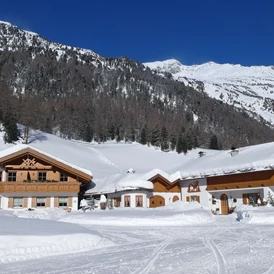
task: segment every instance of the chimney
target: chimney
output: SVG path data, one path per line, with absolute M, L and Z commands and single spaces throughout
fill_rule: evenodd
M 236 156 L 239 152 L 239 150 L 234 147 L 233 148 L 232 146 L 231 151 L 230 153 L 232 157 Z

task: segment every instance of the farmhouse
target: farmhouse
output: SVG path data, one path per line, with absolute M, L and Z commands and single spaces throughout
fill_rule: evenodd
M 161 170 L 156 169 L 144 174 L 129 173 L 123 176 L 117 178 L 108 184 L 108 189 L 100 189 L 99 193 L 96 189 L 91 189 L 86 192 L 87 195 L 95 195 L 101 193 L 107 194 L 108 198 L 113 200 L 115 206 L 126 207 L 155 207 L 167 205 L 177 200 L 189 202 L 197 201 L 203 206 L 211 209 L 213 213 L 227 214 L 237 206 L 244 204 L 262 205 L 266 203 L 269 196 L 273 195 L 274 187 L 274 143 L 268 143 L 259 145 L 224 151 L 220 151 L 208 156 L 203 153 L 199 153 L 196 158 L 181 166 L 181 170 L 174 173 L 168 174 Z
M 16 145 L 0 152 L 0 209 L 21 208 L 34 208 L 61 207 L 68 210 L 77 210 L 79 206 L 79 201 L 84 193 L 88 197 L 100 198 L 103 193 L 115 207 L 144 208 L 166 206 L 178 200 L 189 202 L 197 201 L 204 207 L 210 208 L 213 213 L 227 214 L 237 206 L 244 204 L 263 205 L 274 192 L 274 143 L 269 143 L 225 151 L 215 151 L 210 154 L 199 153 L 174 170 L 168 173 L 160 169 L 153 169 L 147 172 L 140 173 L 131 168 L 124 174 L 120 173 L 106 176 L 93 181 L 92 172 L 80 166 L 89 166 L 91 157 L 88 152 L 78 166 L 76 158 L 84 155 L 71 155 L 67 156 L 74 164 L 57 157 L 56 154 L 61 153 L 60 149 L 53 155 L 34 147 L 26 145 Z
M 92 180 L 92 175 L 90 171 L 78 167 L 35 148 L 25 145 L 17 145 L 0 152 L 0 209 L 19 208 L 41 208 L 60 207 L 69 210 L 74 209 L 78 209 L 78 197 L 80 190 L 80 186 L 88 183 Z

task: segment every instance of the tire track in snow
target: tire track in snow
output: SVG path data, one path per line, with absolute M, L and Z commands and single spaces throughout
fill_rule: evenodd
M 226 261 L 223 254 L 222 253 L 218 246 L 214 243 L 214 239 L 218 236 L 218 234 L 216 235 L 211 236 L 213 237 L 208 238 L 206 234 L 204 237 L 204 245 L 208 247 L 213 253 L 215 257 L 217 265 L 218 272 L 216 273 L 221 274 L 227 274 L 227 270 Z
M 165 250 L 165 248 L 175 240 L 177 239 L 179 233 L 177 233 L 174 235 L 169 237 L 164 241 L 156 248 L 154 250 L 152 254 L 146 261 L 143 267 L 136 270 L 133 274 L 148 274 L 150 271 L 155 262 L 158 258 L 161 253 Z

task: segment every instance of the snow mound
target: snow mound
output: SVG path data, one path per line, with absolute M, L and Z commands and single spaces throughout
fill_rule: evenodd
M 171 210 L 188 211 L 190 210 L 201 209 L 203 208 L 200 203 L 196 202 L 184 202 L 177 200 L 179 201 L 173 202 L 173 203 L 166 206 L 162 207 L 155 208 L 155 210 L 164 210 L 162 209 Z
M 237 219 L 235 220 L 240 221 L 245 223 L 254 224 L 260 224 L 273 225 L 274 223 L 274 207 L 270 206 L 256 207 L 244 205 L 236 208 Z
M 55 210 L 15 211 L 13 215 L 11 211 L 0 211 L 0 263 L 7 263 L 15 261 L 19 261 L 40 258 L 50 256 L 60 255 L 91 250 L 113 245 L 114 244 L 110 241 L 101 237 L 99 233 L 94 231 L 74 224 L 55 221 L 52 219 L 57 219 L 64 215 L 63 210 L 53 209 Z
M 116 208 L 115 210 L 103 211 L 79 212 L 74 212 L 61 219 L 60 221 L 68 222 L 85 225 L 128 226 L 134 226 L 138 227 L 142 226 L 146 227 L 151 226 L 183 226 L 209 224 L 216 221 L 210 210 L 203 209 L 198 203 L 188 203 L 176 202 L 173 204 L 168 206 L 157 208 L 143 208 L 139 209 L 127 208 Z
M 40 219 L 53 220 L 58 220 L 64 217 L 69 213 L 63 209 L 59 208 L 48 208 L 46 209 L 36 209 L 32 211 L 24 210 L 16 210 L 14 213 L 17 217 L 22 218 Z
M 112 245 L 111 242 L 96 235 L 86 234 L 82 234 L 82 233 L 70 235 L 72 234 L 54 235 L 41 236 L 19 235 L 13 235 L 12 237 L 4 236 L 0 236 L 0 263 L 9 263 L 9 262 L 26 260 L 58 255 L 68 254 L 82 251 L 88 251 L 92 249 L 96 249 Z

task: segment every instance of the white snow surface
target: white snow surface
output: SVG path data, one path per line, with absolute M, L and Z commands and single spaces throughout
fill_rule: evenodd
M 95 187 L 88 191 L 91 193 L 108 193 L 116 190 L 135 189 L 139 188 L 152 189 L 152 184 L 148 180 L 156 175 L 160 175 L 171 182 L 182 179 L 202 178 L 206 176 L 214 176 L 256 171 L 270 170 L 274 168 L 274 142 L 238 148 L 239 153 L 232 157 L 229 150 L 222 151 L 208 150 L 202 149 L 205 154 L 203 157 L 199 157 L 198 153 L 201 149 L 196 149 L 188 152 L 187 155 L 179 154 L 175 152 L 163 152 L 154 148 L 141 145 L 137 143 L 109 143 L 101 144 L 78 141 L 66 140 L 53 135 L 38 131 L 32 131 L 29 147 L 34 149 L 67 164 L 93 175 L 93 180 Z M 1 132 L 0 140 L 0 157 L 7 155 L 8 152 L 14 152 L 19 150 L 26 146 L 20 144 L 14 145 L 6 145 L 2 140 Z M 136 170 L 136 173 L 126 173 L 130 169 Z M 8 148 L 5 152 L 4 148 Z
M 247 67 L 236 64 L 219 64 L 214 62 L 210 62 L 199 65 L 186 66 L 174 59 L 145 63 L 143 64 L 163 75 L 167 72 L 171 73 L 174 79 L 184 82 L 187 85 L 197 88 L 198 84 L 197 81 L 202 81 L 204 84 L 204 89 L 207 94 L 212 97 L 239 108 L 243 108 L 253 115 L 259 115 L 274 126 L 274 113 L 271 103 L 274 98 L 274 66 L 253 66 Z
M 197 203 L 185 203 L 177 201 L 171 205 L 154 209 L 133 209 L 123 208 L 111 210 L 98 210 L 82 212 L 61 213 L 59 208 L 45 213 L 41 210 L 29 211 L 21 210 L 17 212 L 0 210 L 0 274 L 37 273 L 49 274 L 58 273 L 68 273 L 72 274 L 93 273 L 101 274 L 105 273 L 122 274 L 130 273 L 141 274 L 155 273 L 237 274 L 247 274 L 251 273 L 266 274 L 274 273 L 274 236 L 273 229 L 274 207 L 257 207 L 243 206 L 236 209 L 244 217 L 237 222 L 238 213 L 234 213 L 227 216 L 212 216 L 208 210 L 203 208 Z
M 109 240 L 102 239 L 98 233 L 76 225 L 60 222 L 52 221 L 60 218 L 63 214 L 64 210 L 60 209 L 49 210 L 22 211 L 17 211 L 13 215 L 11 211 L 0 211 L 0 270 L 1 268 L 1 263 L 9 263 L 15 261 L 26 260 L 63 254 L 75 253 L 75 250 L 82 251 L 94 249 L 113 244 Z
M 85 214 L 79 214 L 79 212 L 72 212 L 61 219 L 62 221 L 85 225 L 92 225 L 121 226 L 151 226 L 155 227 L 162 226 L 187 226 L 197 224 L 197 225 L 206 224 L 214 222 L 214 217 L 210 210 L 201 207 L 199 203 L 195 202 L 191 203 L 176 201 L 172 205 L 156 208 L 116 208 L 113 210 L 107 210 L 102 212 L 101 210 L 90 211 L 86 211 Z

